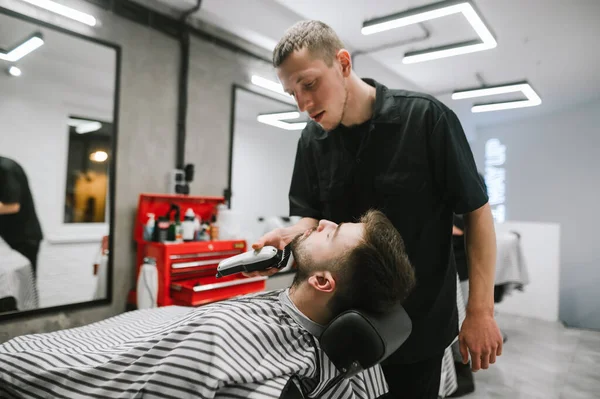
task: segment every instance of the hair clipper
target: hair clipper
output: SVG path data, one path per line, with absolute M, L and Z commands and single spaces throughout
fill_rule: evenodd
M 218 264 L 216 278 L 238 273 L 260 271 L 267 270 L 275 267 L 280 270 L 289 270 L 294 262 L 291 246 L 287 245 L 282 251 L 272 246 L 265 246 L 259 250 L 252 250 L 225 259 Z

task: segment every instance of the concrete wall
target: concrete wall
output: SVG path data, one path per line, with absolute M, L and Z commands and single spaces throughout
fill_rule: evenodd
M 195 164 L 195 178 L 190 187 L 191 193 L 198 195 L 222 195 L 228 183 L 230 120 L 233 83 L 251 87 L 251 75 L 259 75 L 275 81 L 276 77 L 270 64 L 240 53 L 237 53 L 214 44 L 192 37 L 190 52 L 190 67 L 189 74 L 187 128 L 185 156 L 185 162 Z

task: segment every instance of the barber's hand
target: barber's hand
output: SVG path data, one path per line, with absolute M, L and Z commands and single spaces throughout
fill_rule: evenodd
M 292 240 L 286 236 L 283 228 L 277 228 L 267 233 L 260 238 L 254 243 L 252 245 L 253 250 L 258 250 L 266 246 L 272 246 L 282 250 L 286 247 L 285 246 Z
M 277 248 L 281 250 L 288 244 L 290 240 L 286 238 L 283 229 L 277 228 L 267 233 L 260 238 L 254 243 L 252 245 L 253 250 L 258 250 L 266 246 L 272 246 Z M 266 270 L 251 272 L 248 273 L 244 272 L 242 274 L 247 277 L 266 276 L 271 276 L 277 273 L 280 269 L 274 268 Z
M 468 312 L 468 310 L 459 335 L 459 345 L 464 364 L 468 363 L 470 352 L 471 360 L 471 369 L 475 372 L 481 369 L 488 369 L 489 365 L 495 363 L 496 357 L 502 354 L 503 339 L 500 331 L 492 314 L 488 312 Z

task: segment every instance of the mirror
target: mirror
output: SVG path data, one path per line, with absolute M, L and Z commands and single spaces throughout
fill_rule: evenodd
M 2 123 L 0 138 L 0 283 L 0 318 L 67 307 L 74 304 L 110 301 L 110 234 L 114 204 L 112 200 L 115 160 L 117 75 L 120 50 L 117 46 L 84 36 L 2 9 L 0 15 L 0 117 Z
M 232 147 L 230 171 L 230 208 L 240 222 L 240 229 L 249 245 L 266 232 L 278 227 L 294 223 L 297 219 L 289 219 L 289 208 L 288 195 L 294 164 L 297 145 L 303 128 L 308 120 L 305 114 L 299 113 L 295 104 L 238 86 L 234 86 L 234 114 L 232 118 Z

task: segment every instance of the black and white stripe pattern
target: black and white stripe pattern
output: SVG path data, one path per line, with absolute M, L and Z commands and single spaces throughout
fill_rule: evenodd
M 0 237 L 0 298 L 11 297 L 15 298 L 17 310 L 21 311 L 34 309 L 39 307 L 39 299 L 31 264 L 27 258 L 10 247 Z
M 458 340 L 458 336 L 453 342 L 453 344 L 446 349 L 442 361 L 442 369 L 439 393 L 439 398 L 444 398 L 449 396 L 455 392 L 458 388 L 458 381 L 454 362 L 455 358 L 452 347 Z M 463 297 L 462 290 L 459 278 L 457 273 L 457 286 L 456 299 L 458 314 L 458 326 L 460 331 L 466 315 L 466 305 Z
M 287 314 L 278 298 L 280 290 L 246 296 L 195 308 L 173 306 L 129 312 L 83 327 L 43 334 L 34 334 L 15 338 L 0 346 L 0 395 L 9 397 L 54 398 L 131 398 L 135 397 L 160 398 L 279 398 L 283 388 L 292 375 L 297 375 L 306 387 L 312 385 L 317 392 L 338 373 L 333 365 L 322 352 L 316 340 Z M 329 398 L 376 398 L 388 390 L 379 366 L 339 384 L 324 397 Z

